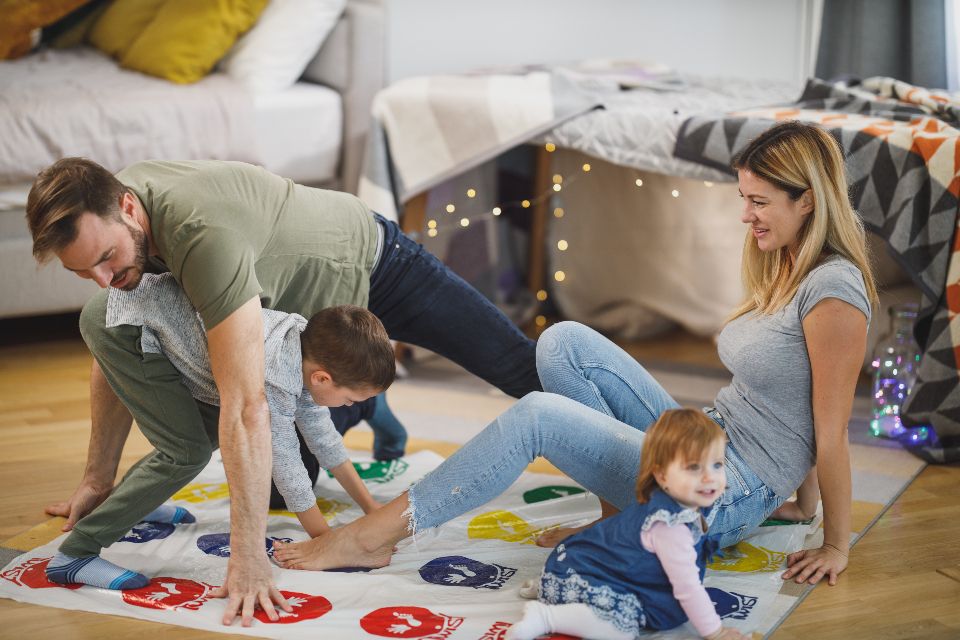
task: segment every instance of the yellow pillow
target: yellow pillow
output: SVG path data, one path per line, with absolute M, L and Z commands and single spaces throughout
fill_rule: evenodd
M 88 35 L 91 44 L 105 53 L 119 59 L 128 51 L 135 41 L 154 19 L 161 7 L 168 0 L 114 0 L 92 26 Z
M 0 59 L 13 59 L 29 53 L 33 44 L 31 31 L 52 24 L 89 0 L 0 0 Z
M 267 4 L 267 0 L 166 0 L 147 27 L 120 58 L 121 66 L 183 84 L 195 82 L 203 78 L 233 45 L 235 41 L 253 25 Z

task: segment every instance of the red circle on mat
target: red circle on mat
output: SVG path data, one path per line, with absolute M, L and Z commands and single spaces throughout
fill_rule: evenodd
M 436 614 L 425 608 L 408 606 L 387 607 L 376 610 L 365 615 L 359 622 L 362 629 L 371 634 L 383 637 L 398 638 L 417 638 L 426 636 L 442 631 L 445 625 L 446 617 Z
M 83 584 L 69 584 L 63 585 L 49 581 L 45 575 L 45 571 L 51 558 L 31 558 L 22 564 L 7 571 L 3 572 L 2 577 L 22 586 L 36 589 L 41 588 L 46 588 L 59 587 L 73 590 L 81 588 Z
M 150 580 L 148 585 L 139 589 L 121 591 L 123 601 L 134 606 L 157 609 L 174 609 L 178 608 L 197 609 L 209 599 L 209 593 L 213 588 L 209 585 L 191 580 L 169 577 L 158 577 Z
M 254 610 L 254 617 L 259 621 L 270 624 L 288 624 L 318 618 L 332 610 L 332 604 L 325 597 L 286 591 L 279 591 L 293 608 L 289 614 L 276 605 L 276 611 L 280 617 L 277 621 L 272 621 L 268 618 L 266 613 L 259 609 Z

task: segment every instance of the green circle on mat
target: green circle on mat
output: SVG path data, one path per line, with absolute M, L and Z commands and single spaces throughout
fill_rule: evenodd
M 582 493 L 586 493 L 584 489 L 574 486 L 552 485 L 537 488 L 528 491 L 523 494 L 524 501 L 528 504 L 555 499 Z
M 408 463 L 402 459 L 397 459 L 386 461 L 354 462 L 353 465 L 361 479 L 367 482 L 378 483 L 386 483 L 403 474 L 409 467 Z M 333 475 L 328 469 L 327 473 L 328 477 L 333 477 Z

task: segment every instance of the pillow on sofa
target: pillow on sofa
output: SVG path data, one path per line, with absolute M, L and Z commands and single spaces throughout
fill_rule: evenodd
M 233 45 L 236 40 L 254 24 L 266 5 L 268 0 L 232 0 L 225 2 L 214 0 L 165 0 L 153 20 L 120 59 L 121 66 L 183 84 L 195 82 L 203 78 Z
M 242 34 L 254 24 L 266 5 L 268 0 L 114 0 L 93 26 L 89 36 L 91 44 L 120 61 L 121 66 L 179 83 L 191 83 L 202 79 Z
M 154 19 L 165 0 L 114 0 L 91 26 L 88 35 L 89 42 L 96 48 L 113 57 L 118 59 L 125 55 L 135 41 Z
M 238 41 L 217 67 L 224 72 L 240 81 L 253 91 L 261 93 L 281 91 L 293 85 L 316 54 L 344 10 L 346 0 L 271 0 L 255 26 Z

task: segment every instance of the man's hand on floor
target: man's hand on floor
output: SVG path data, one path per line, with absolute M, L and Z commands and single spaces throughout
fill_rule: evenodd
M 68 518 L 61 530 L 65 532 L 72 530 L 77 521 L 92 511 L 108 497 L 112 491 L 112 486 L 100 485 L 86 481 L 82 481 L 70 498 L 66 501 L 48 505 L 44 510 L 48 515 Z
M 229 561 L 225 584 L 214 591 L 212 595 L 218 598 L 227 598 L 226 610 L 222 619 L 222 624 L 230 626 L 239 613 L 242 626 L 247 627 L 252 624 L 254 610 L 260 607 L 271 621 L 279 620 L 275 605 L 287 612 L 292 612 L 292 607 L 280 593 L 274 584 L 270 565 L 265 554 L 261 551 L 258 557 L 241 558 L 233 553 Z

